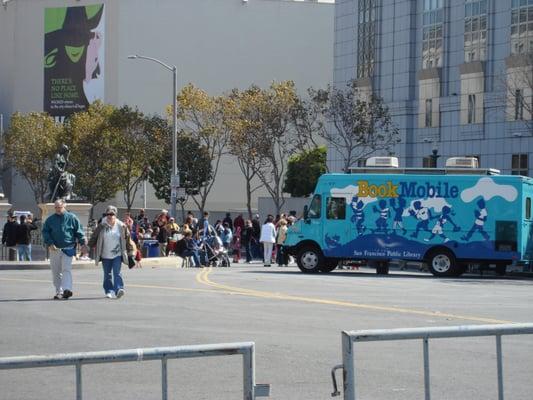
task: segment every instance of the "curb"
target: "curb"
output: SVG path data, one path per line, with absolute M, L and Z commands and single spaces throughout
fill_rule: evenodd
M 46 270 L 50 269 L 50 265 L 48 261 L 33 261 L 29 262 L 17 261 L 0 261 L 0 271 L 7 270 L 5 271 L 14 270 Z M 152 257 L 148 258 L 142 258 L 142 266 L 154 266 L 171 264 L 174 262 L 178 263 L 179 257 Z M 87 269 L 97 269 L 101 268 L 100 265 L 95 265 L 94 260 L 86 261 L 74 260 L 72 264 L 72 269 L 80 270 Z

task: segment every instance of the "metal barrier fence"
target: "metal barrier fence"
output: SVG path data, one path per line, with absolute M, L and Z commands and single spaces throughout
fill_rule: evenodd
M 467 326 L 437 327 L 420 328 L 348 331 L 342 331 L 342 342 L 343 364 L 335 366 L 332 371 L 334 391 L 331 396 L 340 396 L 335 379 L 335 370 L 343 369 L 343 378 L 344 400 L 356 400 L 356 386 L 355 369 L 354 342 L 405 340 L 422 339 L 423 345 L 425 400 L 430 400 L 429 339 L 465 337 L 496 336 L 497 369 L 498 379 L 498 400 L 504 400 L 503 369 L 501 336 L 508 335 L 533 334 L 533 323 L 526 324 L 479 325 Z
M 26 368 L 53 367 L 74 365 L 76 376 L 76 400 L 82 400 L 82 365 L 119 362 L 137 362 L 153 360 L 161 360 L 161 377 L 162 399 L 167 400 L 168 396 L 167 371 L 167 360 L 171 359 L 201 357 L 237 355 L 241 354 L 243 358 L 243 400 L 253 400 L 257 397 L 269 397 L 270 385 L 255 385 L 255 344 L 251 342 L 243 342 L 241 343 L 234 343 L 151 348 L 93 352 L 61 354 L 46 356 L 29 356 L 0 358 L 0 370 Z

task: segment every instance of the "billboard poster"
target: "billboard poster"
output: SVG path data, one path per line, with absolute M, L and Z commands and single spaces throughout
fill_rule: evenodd
M 61 120 L 76 112 L 85 110 L 89 104 L 96 100 L 104 100 L 104 86 L 105 20 L 103 4 L 82 6 L 54 8 L 45 8 L 44 61 L 44 111 Z

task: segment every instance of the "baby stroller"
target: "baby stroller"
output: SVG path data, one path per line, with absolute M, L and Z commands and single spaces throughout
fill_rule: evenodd
M 210 235 L 203 240 L 202 248 L 201 252 L 202 252 L 201 256 L 209 266 L 216 267 L 231 267 L 230 260 L 227 250 L 223 247 L 220 238 L 216 235 Z

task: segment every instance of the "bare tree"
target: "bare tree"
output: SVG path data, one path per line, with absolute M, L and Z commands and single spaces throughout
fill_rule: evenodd
M 345 172 L 360 159 L 364 159 L 379 151 L 390 151 L 392 147 L 400 141 L 398 129 L 394 125 L 388 110 L 379 96 L 372 94 L 366 95 L 359 90 L 354 81 L 350 81 L 343 90 L 333 87 L 329 87 L 325 90 L 308 89 L 310 100 L 306 105 L 308 122 L 300 120 L 300 130 L 308 130 L 307 136 L 318 135 L 324 139 L 330 148 L 334 148 L 342 157 L 343 169 Z
M 527 54 L 513 55 L 511 61 L 508 65 L 505 74 L 502 76 L 501 83 L 504 88 L 503 104 L 506 104 L 506 119 L 511 120 L 522 121 L 526 129 L 533 134 L 533 54 Z

